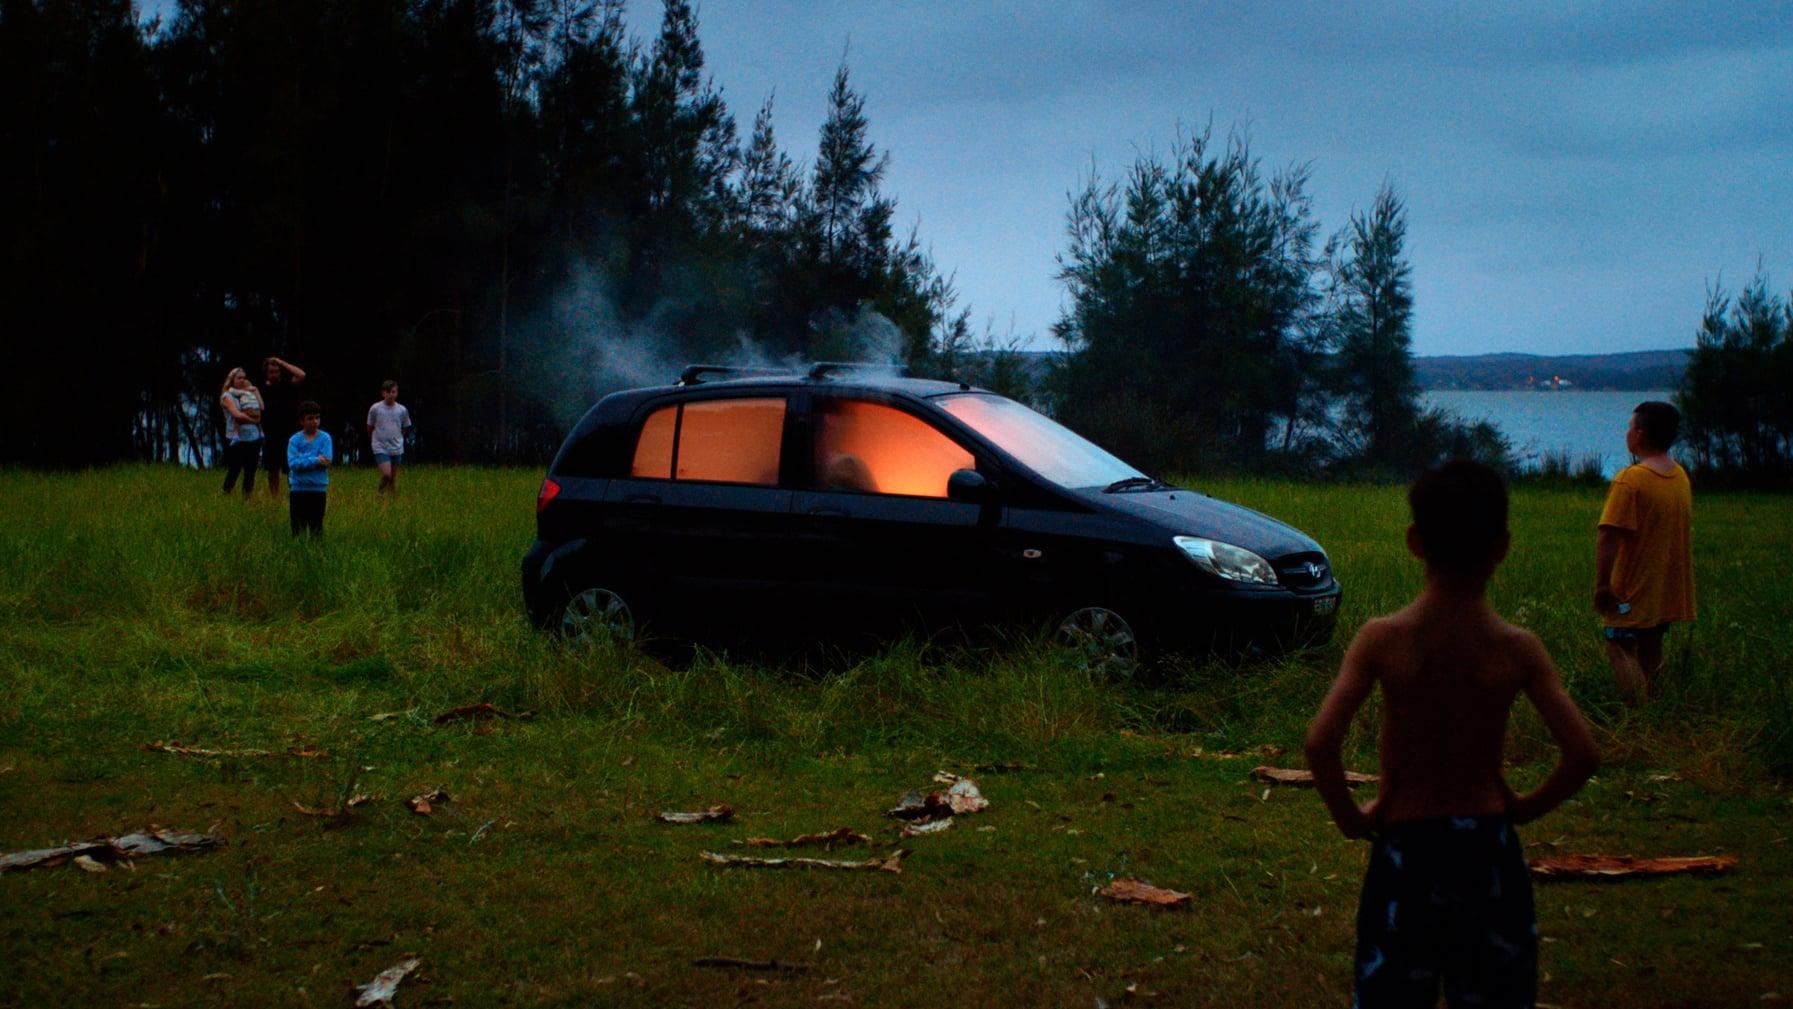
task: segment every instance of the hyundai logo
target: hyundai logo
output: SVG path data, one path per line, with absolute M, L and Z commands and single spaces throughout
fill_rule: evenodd
M 1325 574 L 1325 566 L 1310 561 L 1305 564 L 1302 569 L 1311 579 L 1318 580 Z

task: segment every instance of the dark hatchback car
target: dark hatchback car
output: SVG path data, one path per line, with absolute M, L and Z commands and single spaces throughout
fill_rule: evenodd
M 1275 647 L 1309 643 L 1329 637 L 1341 594 L 1324 551 L 1301 531 L 1258 512 L 1154 480 L 1052 420 L 1014 401 L 969 386 L 850 366 L 817 365 L 806 373 L 762 374 L 694 365 L 674 384 L 605 396 L 573 429 L 552 463 L 538 498 L 537 539 L 521 565 L 526 606 L 536 625 L 578 637 L 600 632 L 631 639 L 646 627 L 698 638 L 727 626 L 811 635 L 871 614 L 975 626 L 1010 620 L 1052 628 L 1058 638 L 1115 672 L 1130 672 L 1143 653 L 1253 643 Z

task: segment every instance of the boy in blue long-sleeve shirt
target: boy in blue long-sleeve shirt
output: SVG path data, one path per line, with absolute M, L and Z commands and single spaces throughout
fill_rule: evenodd
M 329 475 L 328 471 L 333 455 L 333 443 L 330 435 L 320 429 L 321 409 L 315 401 L 305 401 L 298 406 L 302 430 L 291 436 L 287 444 L 287 458 L 289 473 L 289 510 L 292 535 L 296 537 L 305 530 L 315 537 L 322 535 Z

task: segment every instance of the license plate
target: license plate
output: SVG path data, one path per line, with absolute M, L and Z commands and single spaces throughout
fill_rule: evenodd
M 1334 596 L 1314 600 L 1313 609 L 1314 614 L 1319 615 L 1325 615 L 1333 613 L 1337 607 L 1338 597 Z

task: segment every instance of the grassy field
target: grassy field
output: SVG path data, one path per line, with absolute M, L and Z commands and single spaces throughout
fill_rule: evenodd
M 377 502 L 368 471 L 335 474 L 325 543 L 291 542 L 282 505 L 221 499 L 212 474 L 132 468 L 63 476 L 0 475 L 0 852 L 160 825 L 222 834 L 227 848 L 90 873 L 68 866 L 0 875 L 0 1002 L 9 1005 L 350 1005 L 350 989 L 413 952 L 424 961 L 396 1005 L 1343 1005 L 1348 1002 L 1352 921 L 1365 848 L 1337 837 L 1310 791 L 1266 789 L 1246 777 L 1257 762 L 1300 767 L 1299 740 L 1352 630 L 1416 590 L 1420 572 L 1399 546 L 1405 504 L 1398 488 L 1227 482 L 1203 488 L 1294 522 L 1325 544 L 1347 589 L 1340 643 L 1304 656 L 1243 666 L 1196 665 L 1155 686 L 1092 683 L 1027 642 L 992 657 L 909 641 L 830 673 L 773 668 L 708 653 L 675 670 L 634 654 L 570 653 L 522 622 L 515 566 L 532 535 L 535 471 L 409 470 L 399 501 Z M 1793 499 L 1711 493 L 1696 501 L 1700 623 L 1672 635 L 1667 694 L 1640 714 L 1619 707 L 1586 604 L 1598 489 L 1516 489 L 1514 555 L 1493 586 L 1499 609 L 1542 635 L 1597 729 L 1606 763 L 1582 797 L 1525 832 L 1532 853 L 1737 854 L 1741 868 L 1725 878 L 1538 885 L 1544 1003 L 1560 1006 L 1742 1006 L 1793 1000 L 1790 641 L 1784 553 L 1793 539 Z M 784 837 L 846 826 L 894 842 L 884 810 L 941 769 L 976 776 L 993 806 L 940 835 L 914 838 L 901 874 L 718 869 L 698 857 L 747 836 Z M 1091 893 L 1112 876 L 1135 876 L 1194 894 L 1192 910 L 1112 905 Z M 1553 756 L 1529 712 L 1515 720 L 1509 750 L 1515 782 L 1535 782 Z M 322 757 L 195 759 L 142 749 L 160 739 L 211 748 L 320 749 Z M 653 822 L 656 811 L 733 804 L 735 823 L 678 827 Z M 693 966 L 706 955 L 805 962 L 807 972 L 774 974 Z M 434 725 L 434 714 L 482 700 L 530 720 Z M 1373 771 L 1373 711 L 1353 731 L 1351 766 Z M 362 792 L 377 797 L 339 822 L 300 814 Z M 440 785 L 453 799 L 426 818 L 402 800 Z

